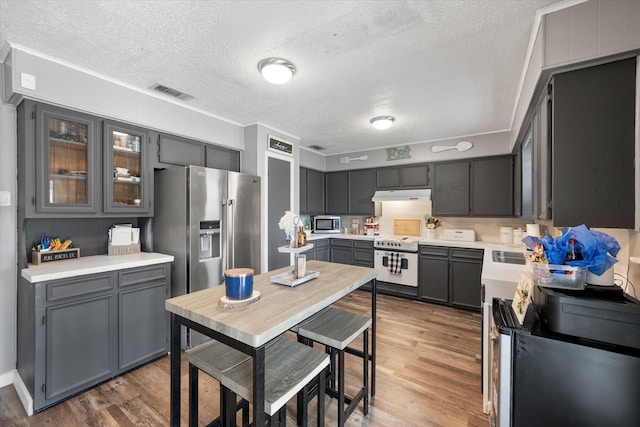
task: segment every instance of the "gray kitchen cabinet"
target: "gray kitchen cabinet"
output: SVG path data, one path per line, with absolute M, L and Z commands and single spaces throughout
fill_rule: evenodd
M 199 142 L 167 134 L 158 134 L 158 161 L 163 164 L 185 166 L 190 165 L 205 166 L 206 160 L 206 153 L 204 144 Z
M 240 172 L 240 152 L 236 150 L 207 144 L 205 144 L 205 166 L 211 168 L 231 171 Z
M 150 156 L 152 168 L 165 168 L 173 165 L 182 166 L 193 165 L 238 172 L 240 171 L 240 153 L 238 150 L 222 147 L 191 139 L 163 133 L 154 133 L 153 138 L 157 145 L 157 149 L 154 153 L 155 155 Z
M 424 300 L 445 303 L 449 303 L 449 257 L 448 248 L 443 247 L 419 245 L 419 285 L 418 294 L 419 298 Z
M 365 240 L 353 240 L 353 265 L 371 268 L 375 267 L 374 266 L 374 254 L 373 241 Z
M 104 169 L 103 173 L 104 191 L 103 208 L 104 212 L 111 213 L 138 215 L 152 214 L 151 194 L 153 194 L 153 176 L 147 160 L 150 140 L 148 131 L 138 127 L 110 121 L 104 121 L 103 138 L 103 159 Z
M 299 210 L 301 214 L 305 214 L 308 212 L 307 205 L 307 168 L 301 167 L 299 169 Z
M 100 118 L 57 107 L 25 100 L 18 107 L 18 214 L 20 218 L 85 218 L 98 217 L 153 216 L 151 167 L 148 161 L 150 141 L 147 130 L 137 127 L 104 120 Z
M 156 265 L 147 267 L 125 270 L 118 273 L 118 316 L 119 338 L 118 369 L 122 371 L 129 369 L 167 353 L 168 345 L 169 318 L 164 307 L 164 301 L 170 297 L 168 284 L 169 270 L 169 265 Z
M 409 165 L 389 167 L 380 168 L 376 169 L 376 189 L 391 189 L 414 188 L 426 188 L 430 186 L 430 164 L 419 164 L 417 165 Z
M 419 245 L 419 298 L 426 301 L 436 302 L 476 311 L 481 308 L 481 277 L 483 250 L 452 247 L 446 247 L 426 245 Z
M 309 242 L 314 244 L 314 248 L 311 249 L 303 253 L 308 261 L 311 260 L 325 261 L 328 262 L 330 261 L 330 239 L 321 239 Z
M 374 179 L 374 169 L 361 169 L 348 171 L 348 209 L 346 213 L 352 215 L 372 215 L 374 212 L 374 206 L 372 199 L 375 190 Z
M 326 197 L 325 209 L 327 214 L 344 214 L 348 213 L 348 171 L 340 171 L 338 172 L 330 172 L 325 174 L 326 190 Z
M 36 412 L 168 352 L 168 319 L 163 305 L 169 291 L 169 263 L 150 267 L 139 267 L 116 272 L 110 272 L 32 283 L 20 278 L 18 295 L 17 370 L 33 400 L 33 408 Z
M 478 158 L 461 161 L 436 163 L 432 166 L 434 170 L 432 211 L 434 216 L 459 216 L 498 217 L 514 215 L 514 159 L 512 155 Z
M 475 310 L 480 310 L 481 306 L 481 277 L 483 250 L 462 248 L 450 248 L 450 284 L 451 288 L 450 301 L 452 305 Z
M 100 213 L 102 192 L 101 187 L 101 149 L 99 128 L 100 124 L 99 120 L 92 116 L 57 107 L 25 100 L 18 107 L 18 204 L 20 216 L 26 218 L 70 216 L 91 216 Z
M 440 162 L 433 165 L 434 172 L 433 181 L 432 204 L 432 212 L 434 216 L 468 216 L 470 211 L 470 161 L 458 161 L 456 162 Z
M 300 213 L 313 215 L 325 213 L 325 173 L 311 169 L 300 167 Z
M 330 243 L 331 261 L 332 262 L 350 265 L 354 265 L 353 248 L 353 240 L 349 239 L 342 239 L 332 238 Z
M 599 227 L 633 229 L 635 225 L 635 136 L 636 58 L 632 58 L 554 75 L 550 85 L 550 126 L 552 167 L 547 179 L 552 185 L 552 201 L 551 214 L 554 226 L 559 227 L 580 225 L 584 223 L 590 227 Z
M 471 208 L 470 212 L 471 216 L 487 216 L 491 217 L 508 216 L 514 216 L 514 156 L 500 156 L 498 157 L 479 158 L 471 160 Z

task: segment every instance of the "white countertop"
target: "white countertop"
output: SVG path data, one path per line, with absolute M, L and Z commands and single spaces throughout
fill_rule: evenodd
M 28 264 L 28 268 L 22 269 L 21 273 L 22 277 L 32 283 L 47 281 L 118 270 L 171 262 L 174 260 L 174 256 L 157 253 L 145 253 L 141 253 L 122 255 L 102 255 L 82 257 L 77 259 L 52 262 L 39 265 Z

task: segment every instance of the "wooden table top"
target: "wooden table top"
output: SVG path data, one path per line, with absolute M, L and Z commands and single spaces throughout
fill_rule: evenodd
M 269 277 L 292 270 L 291 266 L 254 276 L 253 289 L 260 292 L 260 299 L 252 304 L 240 307 L 223 307 L 218 304 L 219 299 L 225 295 L 225 286 L 217 286 L 166 300 L 165 304 L 166 310 L 254 347 L 260 346 L 283 333 L 303 320 L 333 303 L 378 276 L 376 269 L 319 261 L 307 261 L 307 269 L 320 272 L 319 277 L 294 288 L 270 282 Z

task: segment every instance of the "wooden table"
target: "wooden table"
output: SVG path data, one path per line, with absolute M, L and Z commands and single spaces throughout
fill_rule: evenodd
M 254 277 L 254 289 L 262 294 L 258 301 L 244 307 L 223 308 L 217 303 L 225 293 L 225 286 L 218 286 L 166 300 L 165 307 L 171 314 L 171 363 L 170 413 L 172 426 L 180 426 L 180 394 L 181 324 L 191 328 L 252 356 L 254 381 L 253 394 L 253 425 L 264 425 L 265 345 L 305 319 L 323 309 L 366 283 L 372 282 L 372 328 L 371 353 L 364 355 L 372 361 L 371 395 L 375 395 L 376 297 L 376 278 L 378 274 L 376 269 L 310 260 L 307 265 L 309 270 L 321 272 L 319 277 L 293 288 L 271 283 L 269 279 L 273 275 L 291 271 L 292 267 L 286 267 Z

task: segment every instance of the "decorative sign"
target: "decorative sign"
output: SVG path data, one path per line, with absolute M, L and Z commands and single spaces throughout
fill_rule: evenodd
M 72 248 L 72 249 L 61 251 L 42 252 L 32 251 L 32 262 L 35 266 L 44 263 L 63 260 L 76 259 L 80 257 L 80 248 Z
M 398 148 L 387 148 L 387 161 L 391 161 L 409 159 L 411 158 L 410 151 L 411 150 L 409 146 Z
M 293 144 L 279 140 L 269 136 L 268 148 L 274 151 L 284 153 L 288 155 L 292 155 L 293 149 Z

